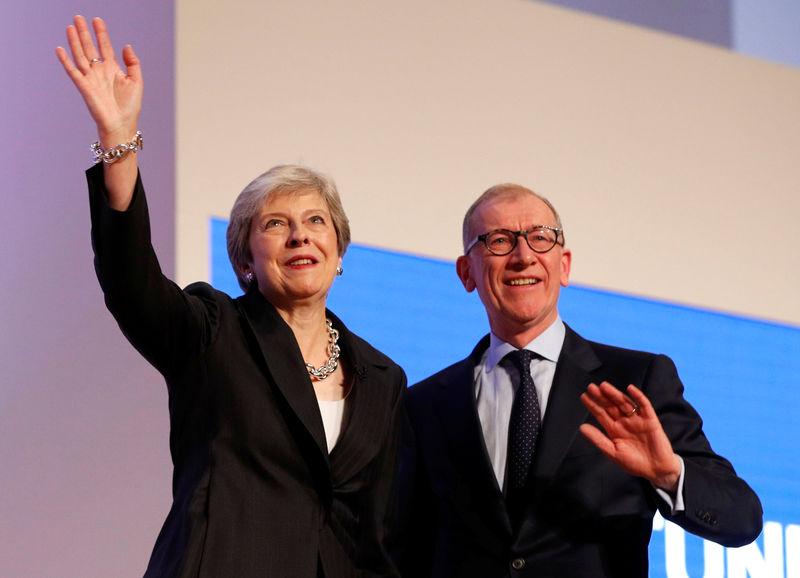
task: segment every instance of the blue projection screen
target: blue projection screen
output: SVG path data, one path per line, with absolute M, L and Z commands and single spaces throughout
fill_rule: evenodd
M 650 547 L 651 576 L 673 578 L 800 578 L 800 394 L 796 380 L 800 373 L 800 329 L 571 285 L 562 291 L 559 309 L 563 319 L 587 339 L 669 355 L 676 363 L 690 401 L 704 418 L 704 429 L 715 450 L 730 460 L 741 476 L 753 487 L 763 501 L 765 530 L 755 543 L 741 548 L 725 548 L 690 535 L 657 515 Z M 453 263 L 360 246 L 351 245 L 343 261 L 344 275 L 335 280 L 327 304 L 350 328 L 405 368 L 410 385 L 466 356 L 488 329 L 487 318 L 476 293 L 466 293 L 456 275 Z M 241 294 L 227 257 L 225 242 L 226 220 L 211 219 L 211 284 L 232 295 Z

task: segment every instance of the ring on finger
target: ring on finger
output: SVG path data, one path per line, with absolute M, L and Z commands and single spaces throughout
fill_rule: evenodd
M 639 404 L 634 401 L 634 406 L 631 410 L 631 411 L 625 414 L 624 413 L 624 417 L 630 417 L 640 412 Z
M 89 61 L 90 65 L 94 63 L 100 62 L 100 63 L 104 62 L 102 58 L 98 57 L 94 57 L 96 58 L 93 58 Z

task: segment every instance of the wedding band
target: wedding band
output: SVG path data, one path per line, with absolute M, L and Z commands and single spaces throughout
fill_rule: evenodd
M 638 404 L 635 404 L 632 410 L 624 415 L 624 417 L 630 417 L 638 413 L 639 412 L 639 408 Z
M 98 62 L 103 62 L 103 59 L 99 57 L 95 57 L 90 60 L 90 64 L 92 64 Z

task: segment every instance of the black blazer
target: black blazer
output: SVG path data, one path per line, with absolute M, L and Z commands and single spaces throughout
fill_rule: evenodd
M 735 473 L 730 464 L 712 451 L 701 429 L 701 418 L 682 396 L 683 388 L 673 363 L 666 357 L 588 342 L 568 328 L 527 484 L 527 498 L 520 527 L 514 532 L 485 447 L 474 396 L 474 370 L 490 340 L 486 336 L 468 358 L 410 388 L 407 395 L 408 435 L 402 451 L 400 511 L 405 514 L 404 527 L 396 553 L 403 577 L 496 578 L 509 576 L 567 578 L 646 578 L 648 574 L 648 547 L 655 510 L 692 533 L 731 547 L 752 542 L 762 530 L 762 510 L 757 496 Z M 624 473 L 577 430 L 583 422 L 597 423 L 578 399 L 589 383 L 605 380 L 622 388 L 633 382 L 649 397 L 677 454 L 685 461 L 685 511 L 673 515 L 647 481 Z
M 170 447 L 173 464 L 173 503 L 154 548 L 145 576 L 264 577 L 328 578 L 397 575 L 383 545 L 390 500 L 406 377 L 400 367 L 352 333 L 332 313 L 327 313 L 339 331 L 342 359 L 354 377 L 340 439 L 329 455 L 317 401 L 298 346 L 291 329 L 257 290 L 235 300 L 201 282 L 182 290 L 162 275 L 150 243 L 146 202 L 140 180 L 128 212 L 111 211 L 105 199 L 101 167 L 88 170 L 96 269 L 108 306 L 128 339 L 165 377 L 169 390 Z

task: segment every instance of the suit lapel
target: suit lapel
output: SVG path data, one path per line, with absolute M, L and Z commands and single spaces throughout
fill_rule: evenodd
M 576 437 L 581 435 L 578 428 L 586 419 L 589 412 L 580 401 L 580 395 L 593 380 L 591 373 L 602 364 L 587 342 L 567 327 L 565 339 L 558 361 L 545 415 L 527 483 L 528 512 L 525 516 L 514 540 L 515 548 L 551 531 L 551 523 L 537 515 L 544 493 L 554 483 L 559 467 Z
M 440 383 L 440 387 L 446 390 L 443 395 L 437 397 L 436 413 L 441 419 L 443 433 L 447 439 L 447 454 L 451 457 L 457 478 L 452 499 L 468 506 L 463 511 L 473 518 L 471 523 L 479 527 L 488 523 L 493 530 L 488 535 L 497 537 L 501 542 L 511 535 L 511 526 L 505 507 L 505 503 L 487 452 L 475 401 L 474 371 L 489 343 L 488 335 L 477 346 L 469 357 L 456 365 Z
M 544 479 L 552 477 L 555 473 L 576 435 L 580 435 L 578 428 L 586 419 L 588 411 L 580 400 L 580 396 L 594 379 L 590 372 L 598 368 L 601 363 L 587 342 L 568 327 L 566 327 L 566 336 L 558 362 L 541 432 L 532 466 L 533 478 Z
M 379 452 L 385 439 L 392 389 L 384 383 L 384 373 L 379 369 L 388 367 L 374 358 L 334 314 L 326 312 L 340 334 L 340 342 L 343 356 L 347 359 L 353 372 L 353 387 L 348 397 L 345 418 L 339 440 L 331 452 L 331 468 L 334 481 L 342 482 L 348 480 Z
M 270 375 L 279 395 L 283 398 L 311 436 L 322 459 L 327 464 L 327 448 L 325 435 L 318 404 L 298 345 L 291 330 L 272 305 L 257 291 L 250 291 L 240 299 L 241 309 L 252 330 Z

